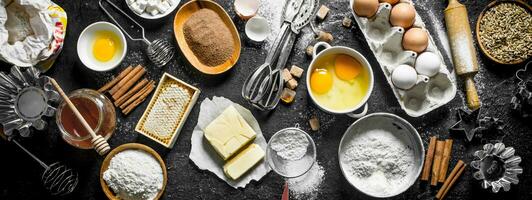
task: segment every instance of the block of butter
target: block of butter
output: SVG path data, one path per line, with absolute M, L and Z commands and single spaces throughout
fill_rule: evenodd
M 231 157 L 241 149 L 255 139 L 256 135 L 254 131 L 241 115 L 238 112 L 234 106 L 230 106 L 224 110 L 221 115 L 211 122 L 204 130 L 204 135 L 207 140 L 213 147 L 218 154 L 225 160 L 229 159 Z
M 265 153 L 259 145 L 255 144 L 250 144 L 249 146 L 233 158 L 226 163 L 223 168 L 225 174 L 232 179 L 236 180 L 248 171 L 261 160 L 264 158 Z

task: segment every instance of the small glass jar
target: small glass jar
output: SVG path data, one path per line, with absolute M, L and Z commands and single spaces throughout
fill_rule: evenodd
M 114 106 L 109 99 L 102 94 L 94 90 L 88 89 L 79 89 L 72 92 L 69 96 L 70 99 L 85 119 L 93 129 L 96 134 L 105 138 L 106 140 L 110 138 L 116 127 L 116 115 Z M 66 142 L 75 147 L 82 149 L 90 149 L 94 147 L 91 142 L 92 138 L 88 131 L 87 133 L 81 124 L 64 101 L 59 105 L 56 117 L 56 122 L 63 138 Z

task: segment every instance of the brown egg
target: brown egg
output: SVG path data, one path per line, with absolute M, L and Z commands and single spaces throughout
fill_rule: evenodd
M 358 16 L 365 17 L 372 17 L 377 12 L 379 5 L 379 1 L 377 0 L 354 0 L 353 5 L 353 9 Z
M 380 3 L 388 3 L 392 5 L 394 5 L 400 1 L 398 0 L 379 0 Z
M 390 18 L 390 23 L 394 26 L 399 26 L 404 28 L 407 29 L 411 27 L 414 24 L 416 12 L 414 6 L 408 3 L 399 3 L 392 7 Z
M 422 52 L 427 48 L 428 44 L 428 33 L 424 30 L 420 28 L 412 28 L 405 32 L 405 33 L 403 37 L 402 44 L 403 48 L 406 50 L 410 50 L 415 52 L 419 54 L 420 53 Z

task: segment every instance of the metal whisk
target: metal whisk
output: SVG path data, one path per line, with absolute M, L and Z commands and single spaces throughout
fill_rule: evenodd
M 145 31 L 144 27 L 113 3 L 108 0 L 105 1 L 109 4 L 135 24 L 141 28 L 142 38 L 136 38 L 131 36 L 117 21 L 102 4 L 102 0 L 100 0 L 99 5 L 101 8 L 116 25 L 133 41 L 143 41 L 147 46 L 146 53 L 151 62 L 152 62 L 159 67 L 165 66 L 173 57 L 175 53 L 175 49 L 173 45 L 169 41 L 161 39 L 157 39 L 150 42 L 145 36 Z
M 77 185 L 78 181 L 78 174 L 74 171 L 66 166 L 56 162 L 50 165 L 47 165 L 30 152 L 16 141 L 15 139 L 10 140 L 23 150 L 39 163 L 45 170 L 42 175 L 41 180 L 45 188 L 49 191 L 51 195 L 60 196 L 69 194 L 74 191 Z

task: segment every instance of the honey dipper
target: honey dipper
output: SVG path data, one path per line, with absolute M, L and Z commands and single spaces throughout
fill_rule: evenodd
M 55 79 L 51 78 L 50 77 L 50 81 L 55 88 L 66 103 L 75 115 L 78 120 L 79 120 L 85 129 L 92 137 L 91 143 L 92 143 L 94 148 L 98 153 L 99 155 L 103 155 L 107 154 L 110 150 L 110 147 L 106 140 L 100 135 L 97 135 L 84 118 L 76 107 L 70 100 L 69 98 L 64 92 Z

